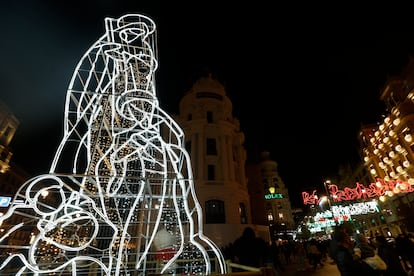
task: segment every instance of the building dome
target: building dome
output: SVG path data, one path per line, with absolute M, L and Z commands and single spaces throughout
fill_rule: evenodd
M 227 93 L 225 93 L 225 88 L 219 81 L 215 79 L 209 73 L 209 75 L 205 77 L 201 77 L 195 81 L 195 82 L 192 87 L 188 92 L 189 94 L 192 93 L 206 92 L 207 91 L 211 93 L 215 93 L 219 94 L 223 96 Z

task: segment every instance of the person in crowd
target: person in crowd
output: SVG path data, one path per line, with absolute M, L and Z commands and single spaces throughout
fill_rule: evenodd
M 357 275 L 372 276 L 377 276 L 378 274 L 365 263 L 357 259 L 353 254 L 354 250 L 354 244 L 352 240 L 350 235 L 344 231 L 338 231 L 338 233 L 335 233 L 335 238 L 338 244 L 336 252 L 336 262 L 338 269 L 340 272 L 341 276 L 353 276 Z
M 274 263 L 273 258 L 272 250 L 272 246 L 271 246 L 273 241 L 269 243 L 266 243 L 267 247 L 267 252 L 265 255 L 264 266 L 272 273 L 269 275 L 275 276 L 279 276 L 279 272 L 277 268 Z
M 306 261 L 305 263 L 306 255 L 306 250 L 303 241 L 297 241 L 296 244 L 296 261 L 298 265 L 297 271 L 306 271 Z
M 408 267 L 409 268 L 408 273 L 410 275 L 414 275 L 414 234 L 411 232 L 409 232 L 405 235 L 407 235 L 407 240 L 409 240 L 409 246 L 411 249 L 409 255 L 410 255 L 408 259 L 409 264 Z
M 278 245 L 277 241 L 273 239 L 270 246 L 270 252 L 273 263 L 274 266 L 276 270 L 279 270 L 283 272 L 285 271 L 285 268 L 281 261 L 280 257 L 281 247 L 282 246 Z
M 250 227 L 246 227 L 243 231 L 242 235 L 234 241 L 233 246 L 233 254 L 235 258 L 235 262 L 244 265 L 258 268 L 260 267 L 264 267 L 267 256 L 268 251 L 266 242 L 261 238 L 256 236 L 254 229 Z
M 368 257 L 373 257 L 375 254 L 375 246 L 372 245 L 368 240 L 364 234 L 357 234 L 355 237 L 355 243 L 356 241 L 355 247 L 357 253 L 356 253 L 359 258 L 364 259 Z
M 318 241 L 317 246 L 319 250 L 321 253 L 321 261 L 324 262 L 327 260 L 329 248 L 329 241 L 327 239 L 323 239 Z
M 337 225 L 334 227 L 334 231 L 333 236 L 329 242 L 329 248 L 328 252 L 330 257 L 331 257 L 333 263 L 331 264 L 336 264 L 336 260 L 337 252 L 339 245 L 336 236 L 342 233 L 345 233 L 346 231 L 345 227 L 341 224 L 342 225 Z
M 291 263 L 291 259 L 293 254 L 293 245 L 290 241 L 286 240 L 284 240 L 281 247 L 285 260 L 286 265 L 289 265 Z
M 314 270 L 316 270 L 318 266 L 318 264 L 321 268 L 323 266 L 322 259 L 322 254 L 319 249 L 318 246 L 318 241 L 314 238 L 310 240 L 308 250 L 308 255 L 309 261 Z
M 406 234 L 402 233 L 396 237 L 395 241 L 395 245 L 399 254 L 401 257 L 404 267 L 405 270 L 408 271 L 412 270 L 414 266 L 414 242 L 412 242 Z
M 354 255 L 361 263 L 363 266 L 368 265 L 367 272 L 371 273 L 371 272 L 375 275 L 382 275 L 386 269 L 386 264 L 376 253 L 376 247 L 363 233 L 355 235 Z
M 387 269 L 384 271 L 383 275 L 386 276 L 406 276 L 407 274 L 400 260 L 399 255 L 395 247 L 391 244 L 389 244 L 384 236 L 377 236 L 375 239 L 375 243 L 376 241 L 378 255 L 384 260 L 387 265 Z
M 338 269 L 342 276 L 357 275 L 358 269 L 358 264 L 355 260 L 353 256 L 353 243 L 350 236 L 346 232 L 338 231 L 335 236 L 337 242 L 337 246 L 335 252 L 336 256 L 335 258 Z

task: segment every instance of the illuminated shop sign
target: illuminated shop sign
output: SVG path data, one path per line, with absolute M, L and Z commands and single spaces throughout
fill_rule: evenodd
M 336 205 L 332 206 L 332 212 L 334 216 L 345 215 L 351 216 L 352 215 L 361 215 L 371 213 L 378 213 L 380 212 L 378 204 L 376 201 L 371 201 L 367 202 L 359 202 L 351 204 L 344 206 L 340 205 Z
M 8 207 L 10 203 L 11 199 L 11 197 L 0 196 L 0 207 Z
M 273 199 L 279 199 L 283 198 L 283 194 L 275 193 L 274 194 L 270 193 L 271 194 L 266 194 L 265 197 L 266 200 Z
M 318 212 L 313 216 L 313 220 L 309 220 L 306 224 L 308 229 L 313 233 L 324 231 L 326 229 L 334 226 L 345 221 L 351 221 L 353 216 L 366 214 L 371 213 L 378 213 L 380 212 L 377 201 L 370 201 L 368 202 L 361 202 L 350 204 L 346 206 L 339 205 L 333 206 L 331 210 L 327 210 L 323 212 Z

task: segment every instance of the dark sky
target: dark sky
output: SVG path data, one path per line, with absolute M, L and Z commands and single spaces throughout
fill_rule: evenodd
M 353 5 L 348 1 L 323 6 L 307 1 L 281 5 L 271 1 L 190 1 L 185 5 L 177 1 L 146 1 L 23 1 L 18 0 L 2 3 L 0 20 L 1 32 L 0 99 L 12 109 L 21 123 L 12 145 L 14 152 L 13 160 L 34 174 L 46 173 L 62 135 L 63 113 L 66 91 L 76 65 L 85 51 L 104 33 L 104 17 L 116 17 L 129 13 L 141 13 L 152 18 L 157 25 L 158 37 L 159 68 L 156 75 L 157 91 L 161 106 L 171 113 L 177 113 L 179 100 L 199 74 L 207 67 L 226 87 L 227 93 L 233 103 L 233 115 L 239 119 L 246 138 L 245 144 L 250 160 L 254 159 L 255 153 L 266 149 L 278 164 L 279 173 L 290 191 L 292 202 L 300 202 L 300 192 L 306 187 L 321 187 L 323 180 L 337 174 L 339 166 L 357 161 L 357 134 L 361 124 L 379 122 L 385 109 L 379 99 L 380 91 L 388 77 L 399 73 L 407 63 L 410 55 L 414 52 L 414 25 L 410 21 L 409 8 L 403 6 Z

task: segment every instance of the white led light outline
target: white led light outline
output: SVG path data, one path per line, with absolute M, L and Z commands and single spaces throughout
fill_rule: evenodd
M 212 273 L 211 262 L 216 261 L 218 273 L 227 273 L 224 259 L 217 245 L 203 234 L 202 210 L 195 193 L 190 156 L 184 146 L 184 133 L 180 126 L 165 112 L 159 107 L 155 89 L 155 72 L 157 68 L 155 23 L 148 17 L 138 14 L 128 14 L 117 19 L 105 18 L 106 33 L 88 49 L 76 67 L 69 86 L 65 105 L 64 122 L 64 134 L 48 174 L 35 177 L 26 182 L 17 193 L 7 213 L 0 218 L 0 222 L 10 219 L 17 211 L 24 216 L 24 222 L 0 235 L 0 242 L 27 223 L 34 223 L 36 232 L 32 242 L 28 247 L 27 255 L 19 253 L 11 253 L 0 265 L 0 271 L 15 258 L 19 258 L 24 265 L 15 275 L 20 275 L 29 271 L 40 274 L 72 271 L 72 275 L 76 275 L 76 271 L 84 269 L 85 261 L 99 268 L 104 275 L 128 275 L 135 270 L 141 275 L 145 275 L 153 257 L 158 251 L 153 244 L 161 227 L 170 227 L 178 230 L 169 230 L 174 238 L 174 255 L 162 263 L 157 272 L 162 273 L 171 273 L 177 269 L 182 269 L 179 273 L 208 275 Z M 44 244 L 58 252 L 46 256 L 56 258 L 64 256 L 65 260 L 52 262 L 53 268 L 45 267 L 39 252 Z M 193 264 L 184 259 L 196 255 L 202 258 Z M 96 256 L 86 256 L 82 250 L 94 250 Z M 132 266 L 128 260 L 135 254 L 136 261 Z M 69 234 L 76 245 L 67 244 Z M 100 230 L 112 235 L 99 237 Z M 43 192 L 50 192 L 50 198 L 46 199 Z M 63 168 L 69 163 L 73 164 L 69 170 Z M 98 247 L 107 243 L 107 248 Z M 19 247 L 10 245 L 11 250 Z M 139 230 L 139 234 L 131 232 Z M 189 267 L 179 265 L 184 263 Z

